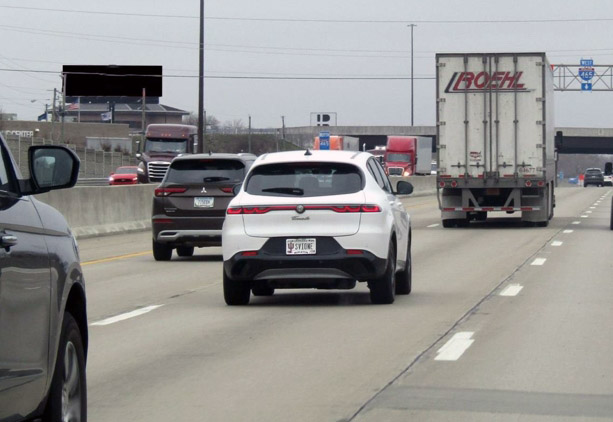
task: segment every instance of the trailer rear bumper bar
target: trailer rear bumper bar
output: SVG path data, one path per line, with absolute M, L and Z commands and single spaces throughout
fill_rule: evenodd
M 540 211 L 542 207 L 446 207 L 441 209 L 444 212 L 479 212 L 502 211 L 509 212 L 520 211 L 524 211 L 528 212 L 533 211 Z

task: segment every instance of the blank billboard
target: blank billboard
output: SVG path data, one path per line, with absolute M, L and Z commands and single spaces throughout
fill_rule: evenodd
M 111 65 L 107 66 L 91 65 L 63 65 L 66 96 L 82 97 L 89 96 L 93 97 L 100 96 L 120 97 L 125 96 L 138 97 L 142 96 L 142 91 L 145 87 L 147 97 L 162 97 L 162 66 L 121 66 Z

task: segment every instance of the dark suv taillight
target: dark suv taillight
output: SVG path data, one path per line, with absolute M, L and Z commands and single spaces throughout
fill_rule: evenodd
M 187 191 L 187 187 L 159 187 L 155 189 L 154 193 L 156 197 L 166 197 L 176 193 L 183 193 Z

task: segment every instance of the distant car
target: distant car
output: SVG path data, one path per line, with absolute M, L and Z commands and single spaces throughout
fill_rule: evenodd
M 79 160 L 74 152 L 64 147 L 49 145 L 29 147 L 29 179 L 23 179 L 11 155 L 8 147 L 0 134 L 0 421 L 83 421 L 87 420 L 86 360 L 88 345 L 85 286 L 76 242 L 64 217 L 54 208 L 36 199 L 36 194 L 73 186 L 78 178 Z
M 161 184 L 155 189 L 152 212 L 153 256 L 157 261 L 166 261 L 171 259 L 173 248 L 182 257 L 192 256 L 196 247 L 221 246 L 221 232 L 227 206 L 234 196 L 233 187 L 242 182 L 256 156 L 251 154 L 190 154 L 174 158 Z
M 613 175 L 604 175 L 603 178 L 603 185 L 606 186 L 613 186 Z
M 587 187 L 589 185 L 604 186 L 604 176 L 602 170 L 599 168 L 589 168 L 585 171 L 584 178 L 584 187 Z
M 379 161 L 369 153 L 350 151 L 312 151 L 308 150 L 265 154 L 255 162 L 240 191 L 229 204 L 222 234 L 224 299 L 228 305 L 247 305 L 252 291 L 255 296 L 271 296 L 276 288 L 352 289 L 357 281 L 368 282 L 372 304 L 388 304 L 394 302 L 395 294 L 409 294 L 411 290 L 411 231 L 410 218 L 396 194 L 410 194 L 414 188 L 407 181 L 399 181 L 395 192 Z
M 138 183 L 138 166 L 121 166 L 116 169 L 109 177 L 109 185 L 129 185 Z

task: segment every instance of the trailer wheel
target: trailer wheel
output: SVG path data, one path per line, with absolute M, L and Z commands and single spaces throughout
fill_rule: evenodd
M 442 226 L 445 228 L 450 228 L 455 227 L 455 220 L 451 219 L 444 219 L 446 220 L 442 220 Z

